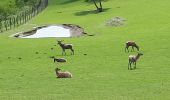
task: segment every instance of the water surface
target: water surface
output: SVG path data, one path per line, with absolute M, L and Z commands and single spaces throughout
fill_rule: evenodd
M 37 29 L 36 33 L 32 35 L 20 37 L 23 38 L 40 38 L 55 37 L 71 37 L 71 34 L 70 29 L 66 28 L 62 27 L 64 26 L 56 25 L 52 25 L 54 26 L 49 26 L 39 29 Z

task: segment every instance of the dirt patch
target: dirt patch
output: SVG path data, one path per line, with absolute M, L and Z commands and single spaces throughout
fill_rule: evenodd
M 109 26 L 115 26 L 116 27 L 121 26 L 126 24 L 126 19 L 125 19 L 121 17 L 117 17 L 119 16 L 115 17 L 114 17 L 106 22 L 106 25 Z
M 62 24 L 63 27 L 66 28 L 70 29 L 71 37 L 78 37 L 85 33 L 83 28 L 78 25 L 70 24 Z

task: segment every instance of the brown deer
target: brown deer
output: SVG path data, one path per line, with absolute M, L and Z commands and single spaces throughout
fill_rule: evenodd
M 62 56 L 64 52 L 65 56 L 66 54 L 65 49 L 70 49 L 71 51 L 71 56 L 73 54 L 74 55 L 73 45 L 71 44 L 63 44 L 62 42 L 63 40 L 59 41 L 58 42 L 58 43 L 62 49 Z
M 56 68 L 55 71 L 58 79 L 59 78 L 71 78 L 72 76 L 72 74 L 71 73 L 67 71 L 63 72 L 61 72 L 59 68 Z
M 127 49 L 129 53 L 128 47 L 129 48 L 131 45 L 132 49 L 131 51 L 134 51 L 134 46 L 137 50 L 138 52 L 139 50 L 139 46 L 133 41 L 127 41 L 126 44 L 125 49 L 125 53 Z
M 131 71 L 131 66 L 132 62 L 134 65 L 134 69 L 136 69 L 136 64 L 137 60 L 141 57 L 140 56 L 144 55 L 141 53 L 136 54 L 138 55 L 130 55 L 129 57 L 128 70 L 130 69 Z

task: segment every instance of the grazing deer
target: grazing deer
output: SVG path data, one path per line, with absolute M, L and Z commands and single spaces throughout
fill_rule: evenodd
M 71 56 L 73 54 L 74 56 L 74 52 L 72 44 L 63 44 L 62 41 L 58 41 L 58 43 L 62 49 L 62 56 L 64 52 L 65 56 L 66 54 L 65 49 L 70 49 L 71 51 Z
M 136 54 L 138 55 L 130 55 L 129 57 L 128 70 L 130 69 L 131 71 L 131 66 L 132 62 L 134 65 L 134 69 L 136 69 L 136 64 L 137 60 L 141 57 L 140 56 L 144 55 L 141 53 Z
M 67 71 L 63 72 L 61 72 L 59 68 L 56 68 L 55 71 L 58 79 L 59 78 L 71 78 L 72 76 L 72 74 L 71 73 Z
M 139 46 L 133 41 L 128 41 L 126 42 L 125 53 L 127 48 L 128 52 L 130 51 L 128 49 L 131 45 L 132 49 L 131 52 L 133 50 L 134 52 L 134 46 L 139 52 Z

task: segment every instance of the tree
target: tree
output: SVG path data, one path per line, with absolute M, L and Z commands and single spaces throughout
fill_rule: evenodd
M 17 7 L 21 8 L 25 6 L 30 6 L 31 7 L 36 5 L 42 0 L 15 0 L 15 2 L 17 6 Z
M 97 5 L 96 0 L 92 0 L 96 7 L 98 11 L 98 12 L 102 12 L 103 10 L 101 0 L 98 0 L 99 4 L 99 6 Z
M 88 2 L 92 1 L 94 4 L 98 12 L 102 12 L 103 10 L 102 4 L 101 1 L 103 0 L 86 0 L 84 1 Z M 99 4 L 100 5 L 97 4 L 98 2 Z

